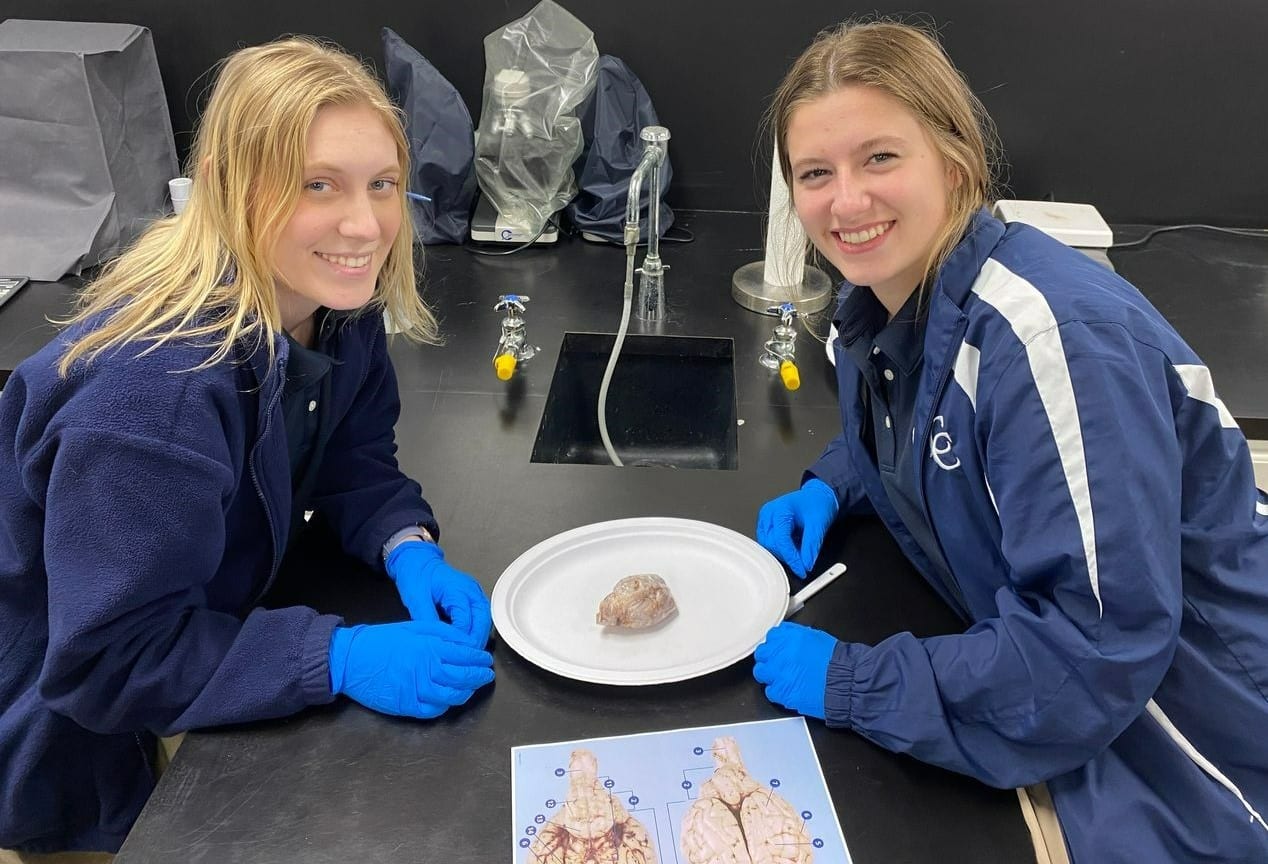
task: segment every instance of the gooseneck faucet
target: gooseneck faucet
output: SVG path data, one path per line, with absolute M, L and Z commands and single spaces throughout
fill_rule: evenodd
M 640 276 L 639 290 L 635 314 L 638 318 L 649 321 L 659 321 L 663 318 L 664 296 L 664 272 L 670 268 L 662 262 L 659 255 L 659 214 L 661 195 L 660 168 L 666 157 L 670 131 L 662 126 L 647 126 L 640 131 L 640 139 L 645 142 L 645 150 L 631 178 L 625 218 L 624 238 L 627 254 L 627 285 L 632 282 L 634 253 L 639 239 L 639 221 L 641 190 L 645 177 L 649 186 L 648 251 L 638 272 Z
M 625 275 L 623 287 L 621 321 L 600 385 L 597 407 L 597 421 L 601 439 L 614 466 L 623 467 L 623 463 L 616 451 L 608 431 L 606 415 L 607 394 L 615 367 L 627 332 L 633 304 L 633 290 L 634 260 L 640 233 L 639 220 L 641 190 L 645 177 L 650 182 L 649 243 L 643 266 L 638 271 L 641 276 L 637 316 L 645 320 L 658 322 L 663 317 L 664 297 L 664 271 L 669 268 L 660 261 L 659 249 L 660 167 L 666 156 L 670 132 L 663 126 L 648 126 L 641 130 L 640 137 L 645 143 L 644 152 L 631 178 L 623 234 L 626 256 Z

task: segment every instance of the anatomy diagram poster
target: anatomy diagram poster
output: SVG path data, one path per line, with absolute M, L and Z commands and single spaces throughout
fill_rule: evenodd
M 851 860 L 804 718 L 781 719 L 512 748 L 514 863 L 523 864 L 581 864 L 592 861 L 637 864 L 745 864 L 850 864 Z

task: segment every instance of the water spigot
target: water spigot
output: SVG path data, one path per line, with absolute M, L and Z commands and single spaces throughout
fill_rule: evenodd
M 501 334 L 493 359 L 495 373 L 500 380 L 506 381 L 511 378 L 518 364 L 532 358 L 541 349 L 526 343 L 526 323 L 522 316 L 525 311 L 525 305 L 531 298 L 526 295 L 508 294 L 499 296 L 498 301 L 493 308 L 497 311 L 505 311 L 506 315 L 501 322 Z
M 791 391 L 797 390 L 800 385 L 799 372 L 795 363 L 795 342 L 797 333 L 794 323 L 799 314 L 792 302 L 785 302 L 767 308 L 766 313 L 779 316 L 780 320 L 774 329 L 772 337 L 765 342 L 764 351 L 758 361 L 764 366 L 772 370 L 778 370 L 784 386 Z

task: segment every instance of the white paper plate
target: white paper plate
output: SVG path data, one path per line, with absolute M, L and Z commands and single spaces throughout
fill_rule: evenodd
M 570 530 L 539 543 L 517 558 L 498 579 L 492 594 L 492 616 L 500 637 L 525 659 L 554 673 L 578 680 L 619 685 L 647 685 L 684 680 L 721 669 L 751 654 L 770 628 L 782 620 L 788 604 L 788 582 L 780 563 L 753 540 L 726 528 L 699 521 L 660 517 L 645 517 L 597 523 Z M 600 626 L 595 619 L 600 602 L 625 575 L 653 572 L 665 579 L 679 609 L 675 616 L 649 631 L 625 630 Z

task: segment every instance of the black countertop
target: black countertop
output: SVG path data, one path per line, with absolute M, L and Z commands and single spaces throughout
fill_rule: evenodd
M 1110 254 L 1117 271 L 1138 287 L 1171 323 L 1209 367 L 1219 395 L 1249 438 L 1268 440 L 1268 363 L 1263 355 L 1268 336 L 1268 236 L 1249 237 L 1198 229 L 1157 234 L 1146 245 L 1114 251 Z M 1115 226 L 1115 239 L 1126 243 L 1147 233 L 1148 226 Z
M 613 332 L 619 320 L 623 253 L 575 240 L 502 258 L 484 258 L 454 246 L 427 249 L 426 297 L 441 316 L 448 343 L 442 347 L 392 346 L 404 406 L 397 433 L 402 469 L 419 480 L 441 521 L 448 560 L 476 576 L 488 590 L 511 560 L 539 541 L 581 524 L 634 516 L 677 516 L 709 521 L 751 535 L 757 506 L 791 487 L 839 428 L 832 373 L 820 345 L 803 332 L 797 343 L 803 388 L 791 395 L 756 361 L 774 321 L 746 311 L 729 299 L 731 273 L 762 254 L 759 217 L 749 214 L 679 213 L 698 239 L 690 245 L 665 244 L 668 317 L 654 332 L 733 338 L 739 419 L 737 471 L 537 464 L 528 461 L 563 335 L 566 331 Z M 437 721 L 419 722 L 383 717 L 344 700 L 284 720 L 190 734 L 119 855 L 120 864 L 179 860 L 192 862 L 507 861 L 524 826 L 511 825 L 510 750 L 511 746 L 787 716 L 752 679 L 750 659 L 690 682 L 630 688 L 579 683 L 540 670 L 494 639 L 496 682 Z M 856 736 L 810 721 L 811 733 L 852 855 L 857 862 L 993 862 L 1034 860 L 1015 795 L 887 752 Z M 1207 361 L 1229 409 L 1245 424 L 1268 419 L 1268 397 L 1249 361 L 1268 324 L 1268 255 L 1249 239 L 1162 235 L 1142 249 L 1114 253 L 1115 264 L 1166 312 Z M 810 602 L 797 619 L 846 639 L 873 643 L 903 629 L 930 636 L 963 628 L 907 564 L 879 522 L 844 520 L 828 538 L 822 561 L 844 560 L 849 572 Z M 332 554 L 317 535 L 269 595 L 270 606 L 301 602 L 357 622 L 395 619 L 405 615 L 389 583 Z M 0 314 L 0 367 L 9 368 L 52 336 L 42 316 L 65 311 L 75 281 L 27 286 Z M 491 309 L 498 293 L 529 294 L 528 334 L 543 351 L 505 384 L 490 369 L 500 316 Z

